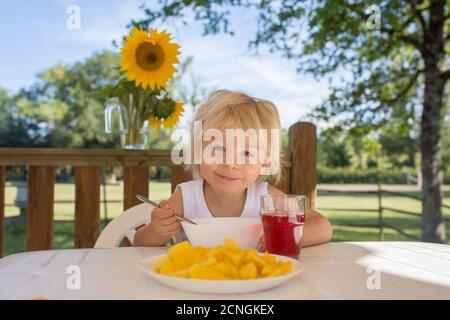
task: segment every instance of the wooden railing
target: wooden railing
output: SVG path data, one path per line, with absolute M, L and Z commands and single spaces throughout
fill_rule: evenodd
M 169 166 L 171 170 L 171 185 L 173 191 L 177 184 L 191 179 L 191 177 L 183 168 L 172 163 L 169 150 L 145 150 L 141 151 L 129 150 L 79 149 L 0 148 L 0 258 L 3 253 L 5 193 L 5 184 L 6 166 L 27 166 L 28 197 L 26 219 L 27 241 L 27 251 L 52 249 L 53 236 L 53 215 L 55 171 L 58 166 L 73 166 L 75 174 L 75 247 L 80 248 L 93 247 L 99 234 L 100 226 L 100 197 L 101 167 L 106 166 L 123 166 L 124 194 L 123 200 L 125 209 L 138 204 L 135 194 L 149 195 L 149 166 Z M 276 186 L 287 193 L 307 195 L 307 208 L 315 208 L 316 182 L 316 129 L 314 124 L 300 122 L 293 125 L 289 130 L 289 154 L 290 162 L 283 168 L 286 178 Z

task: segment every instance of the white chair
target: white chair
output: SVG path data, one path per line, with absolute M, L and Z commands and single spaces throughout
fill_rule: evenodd
M 95 245 L 95 248 L 109 248 L 118 247 L 123 239 L 126 237 L 132 244 L 135 232 L 135 228 L 150 222 L 151 214 L 150 214 L 154 207 L 149 204 L 143 203 L 130 208 L 126 210 L 107 225 L 98 238 Z

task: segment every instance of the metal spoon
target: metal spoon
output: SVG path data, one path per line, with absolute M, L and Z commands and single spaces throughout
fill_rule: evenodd
M 146 203 L 150 204 L 159 208 L 161 208 L 160 205 L 153 201 L 149 199 L 144 196 L 140 195 L 137 195 L 136 198 L 141 201 Z M 177 218 L 177 219 L 181 221 L 185 221 L 189 223 L 194 224 L 196 225 L 197 223 L 189 219 L 176 214 L 173 215 Z

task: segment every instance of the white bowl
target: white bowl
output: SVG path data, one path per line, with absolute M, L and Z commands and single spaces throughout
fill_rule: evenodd
M 186 222 L 181 222 L 182 226 L 189 241 L 193 246 L 215 247 L 223 244 L 225 238 L 237 240 L 241 248 L 252 249 L 256 249 L 263 231 L 261 220 L 258 218 L 233 218 L 221 217 L 219 218 L 204 218 L 190 219 L 197 223 L 196 225 Z
M 296 276 L 304 270 L 304 265 L 297 260 L 287 257 L 275 255 L 278 260 L 291 262 L 293 265 L 293 270 L 287 274 L 275 277 L 249 280 L 207 280 L 189 279 L 169 276 L 160 274 L 154 271 L 154 265 L 164 254 L 145 258 L 140 265 L 141 269 L 148 274 L 151 278 L 160 283 L 172 288 L 191 292 L 207 294 L 242 294 L 260 291 L 275 287 L 284 283 Z M 299 288 L 293 288 L 293 290 L 297 290 Z M 291 286 L 294 286 L 291 281 Z

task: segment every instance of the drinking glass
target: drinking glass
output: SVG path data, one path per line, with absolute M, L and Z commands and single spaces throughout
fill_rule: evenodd
M 272 254 L 287 256 L 299 259 L 300 255 L 301 241 L 305 219 L 305 197 L 300 195 L 262 195 L 260 198 L 260 212 L 264 233 L 266 251 Z

